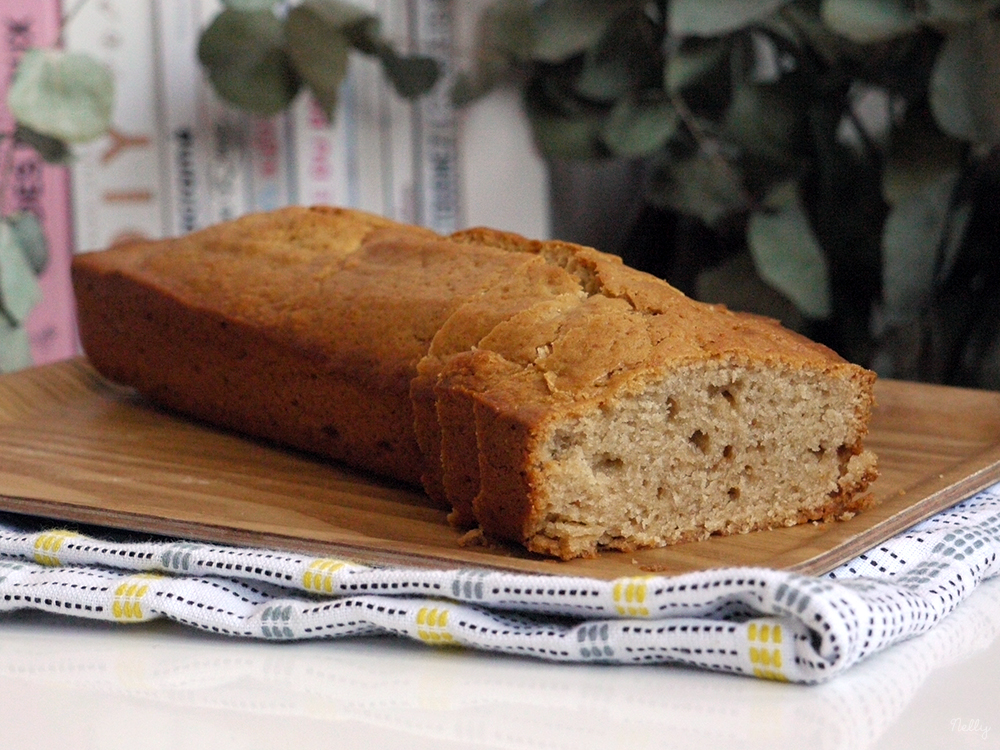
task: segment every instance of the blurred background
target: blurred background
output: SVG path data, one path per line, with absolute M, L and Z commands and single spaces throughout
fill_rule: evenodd
M 0 59 L 4 63 L 0 156 L 0 370 L 9 371 L 78 354 L 68 273 L 70 256 L 132 238 L 173 236 L 253 211 L 291 204 L 327 203 L 367 210 L 444 232 L 479 225 L 590 244 L 669 281 L 692 297 L 774 317 L 886 377 L 1000 389 L 1000 265 L 997 261 L 1000 119 L 1000 0 L 439 0 L 33 0 L 0 0 Z

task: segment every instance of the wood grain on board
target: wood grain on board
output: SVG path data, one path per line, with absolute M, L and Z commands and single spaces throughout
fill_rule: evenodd
M 265 547 L 350 558 L 360 562 L 442 567 L 475 566 L 541 573 L 608 578 L 656 572 L 670 574 L 715 567 L 749 565 L 820 574 L 1000 479 L 1000 393 L 882 380 L 875 388 L 878 402 L 868 443 L 879 455 L 881 476 L 872 488 L 881 504 L 844 522 L 810 524 L 632 553 L 604 553 L 595 559 L 564 562 L 545 559 L 511 548 L 460 546 L 459 535 L 422 493 L 306 455 L 276 448 L 156 409 L 128 390 L 104 381 L 83 359 L 77 359 L 0 377 L 0 510 L 189 539 Z

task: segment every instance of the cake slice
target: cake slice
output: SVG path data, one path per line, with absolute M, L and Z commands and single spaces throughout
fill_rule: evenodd
M 462 418 L 455 415 L 441 415 L 441 406 L 435 389 L 441 371 L 451 357 L 474 348 L 495 326 L 540 301 L 566 294 L 582 295 L 578 281 L 559 266 L 548 263 L 543 257 L 537 255 L 529 258 L 520 273 L 503 280 L 466 301 L 454 311 L 435 336 L 425 357 L 418 363 L 416 376 L 411 383 L 411 399 L 414 405 L 415 429 L 420 446 L 425 455 L 425 474 L 422 482 L 429 494 L 438 494 L 450 503 L 454 512 L 452 522 L 462 527 L 472 523 L 471 498 L 466 499 L 466 478 L 453 470 L 442 450 L 442 440 L 468 446 L 474 459 L 476 449 L 471 408 Z M 467 426 L 470 430 L 470 440 L 452 435 L 452 431 L 463 431 Z

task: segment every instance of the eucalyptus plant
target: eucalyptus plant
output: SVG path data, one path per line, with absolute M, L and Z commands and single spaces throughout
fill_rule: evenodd
M 217 94 L 232 105 L 259 115 L 268 116 L 284 110 L 304 87 L 310 91 L 329 119 L 333 119 L 342 82 L 347 74 L 351 51 L 376 57 L 399 96 L 414 98 L 432 88 L 439 76 L 439 65 L 431 57 L 402 55 L 382 34 L 378 16 L 350 3 L 339 0 L 306 0 L 290 5 L 283 0 L 224 0 L 224 7 L 200 36 L 197 54 Z
M 70 160 L 72 145 L 98 138 L 110 129 L 114 95 L 113 79 L 109 70 L 90 56 L 53 49 L 34 48 L 26 51 L 19 62 L 7 96 L 7 105 L 15 121 L 13 131 L 0 134 L 4 142 L 3 160 L 0 164 L 0 201 L 6 201 L 15 148 L 31 147 L 48 163 L 65 164 Z M 0 373 L 28 367 L 32 362 L 29 339 L 24 326 L 26 318 L 41 298 L 37 278 L 48 264 L 48 245 L 37 215 L 26 211 L 10 210 L 5 203 L 0 214 Z
M 1000 269 L 995 248 L 1000 237 L 998 149 L 1000 142 L 1000 0 L 497 0 L 482 17 L 474 64 L 457 79 L 453 95 L 462 105 L 507 82 L 520 86 L 539 150 L 552 159 L 642 158 L 647 166 L 646 200 L 726 241 L 732 253 L 748 253 L 757 275 L 795 304 L 807 333 L 885 375 L 1000 387 Z M 671 238 L 663 238 L 663 253 L 671 253 Z

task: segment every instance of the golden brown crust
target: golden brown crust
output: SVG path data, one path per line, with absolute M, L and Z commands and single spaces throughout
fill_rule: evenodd
M 376 231 L 394 225 L 379 217 L 322 209 L 287 209 L 273 214 L 257 215 L 177 240 L 134 244 L 76 257 L 73 268 L 82 344 L 95 367 L 109 378 L 133 386 L 160 404 L 230 428 L 315 452 L 412 483 L 419 482 L 420 452 L 409 428 L 412 418 L 406 350 L 377 362 L 372 355 L 339 341 L 329 341 L 328 330 L 343 323 L 329 304 L 329 277 Z
M 414 434 L 410 390 L 418 362 L 441 325 L 462 301 L 510 274 L 527 259 L 493 247 L 471 253 L 466 245 L 445 240 L 431 233 L 360 213 L 340 210 L 291 208 L 268 214 L 254 215 L 175 240 L 141 243 L 78 257 L 74 265 L 82 343 L 95 366 L 108 377 L 135 387 L 164 405 L 254 435 L 277 440 L 419 485 L 425 462 Z

